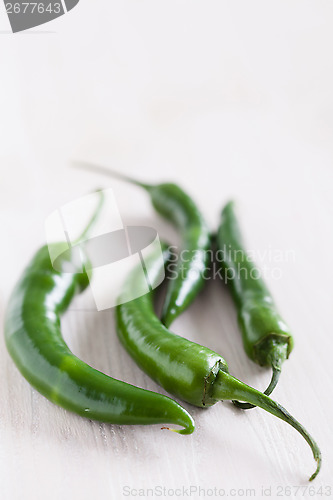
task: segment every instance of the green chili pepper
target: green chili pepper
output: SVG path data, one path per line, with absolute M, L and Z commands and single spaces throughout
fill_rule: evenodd
M 126 349 L 139 366 L 153 379 L 170 393 L 198 407 L 208 407 L 219 401 L 238 398 L 258 406 L 286 422 L 296 429 L 304 438 L 310 446 L 317 464 L 316 470 L 309 480 L 313 480 L 319 472 L 321 464 L 321 453 L 316 443 L 300 423 L 293 418 L 284 408 L 267 396 L 243 383 L 229 374 L 227 363 L 220 355 L 205 347 L 174 334 L 163 325 L 154 312 L 153 299 L 153 292 L 129 302 L 121 304 L 121 294 L 119 304 L 116 308 L 116 320 L 118 337 Z M 150 283 L 154 281 L 154 276 L 159 276 L 160 270 L 160 260 L 157 255 L 153 255 L 146 260 Z M 125 295 L 127 287 L 139 286 L 142 274 L 139 268 L 131 272 L 124 289 Z
M 162 321 L 167 327 L 191 304 L 204 285 L 204 272 L 208 264 L 210 245 L 210 234 L 203 216 L 194 202 L 178 185 L 171 183 L 164 183 L 156 185 L 151 185 L 143 183 L 103 167 L 80 161 L 77 166 L 99 172 L 132 183 L 145 189 L 149 195 L 153 205 L 157 212 L 176 226 L 182 239 L 180 255 L 173 270 L 175 278 L 169 281 L 162 312 Z
M 85 272 L 70 273 L 66 271 L 69 262 L 73 261 L 75 246 L 60 256 L 57 262 L 57 272 L 52 266 L 48 247 L 44 246 L 36 254 L 22 275 L 11 296 L 6 313 L 5 326 L 5 337 L 8 350 L 18 368 L 31 385 L 52 402 L 87 418 L 115 424 L 140 424 L 169 423 L 185 427 L 179 433 L 188 434 L 194 431 L 194 421 L 185 409 L 168 397 L 136 387 L 110 377 L 92 368 L 72 354 L 61 335 L 60 316 L 65 312 L 74 296 L 88 286 L 88 278 Z M 58 249 L 64 250 L 64 243 L 59 243 Z M 91 222 L 95 219 L 98 208 Z M 88 264 L 86 259 L 84 266 Z
M 229 202 L 222 210 L 221 219 L 217 234 L 218 259 L 221 263 L 221 268 L 224 274 L 224 278 L 230 288 L 233 300 L 237 308 L 238 320 L 242 334 L 244 348 L 248 356 L 259 365 L 272 367 L 272 379 L 264 394 L 270 395 L 277 383 L 281 372 L 282 363 L 288 358 L 293 346 L 293 339 L 289 329 L 279 314 L 277 310 L 272 297 L 263 280 L 258 274 L 258 270 L 248 257 L 245 250 L 236 216 L 233 202 Z M 254 406 L 234 401 L 237 406 L 246 409 Z

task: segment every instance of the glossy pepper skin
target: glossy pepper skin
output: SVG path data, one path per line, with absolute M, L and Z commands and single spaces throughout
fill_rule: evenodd
M 156 211 L 175 226 L 181 237 L 180 250 L 176 265 L 172 268 L 172 274 L 177 276 L 168 283 L 162 314 L 162 322 L 168 327 L 192 303 L 204 284 L 204 272 L 207 267 L 211 242 L 208 227 L 198 207 L 189 195 L 180 187 L 173 183 L 163 183 L 155 185 L 147 184 L 126 176 L 102 166 L 83 162 L 78 162 L 76 166 L 101 173 L 136 185 L 146 190 Z
M 218 354 L 208 348 L 190 341 L 171 332 L 163 325 L 154 312 L 153 297 L 153 291 L 132 301 L 122 304 L 120 294 L 119 304 L 116 308 L 116 316 L 117 334 L 123 345 L 138 365 L 153 379 L 170 393 L 198 407 L 208 407 L 222 400 L 232 400 L 237 398 L 258 406 L 293 426 L 304 438 L 310 446 L 317 464 L 317 469 L 310 479 L 314 479 L 319 472 L 321 461 L 321 455 L 318 446 L 302 425 L 293 418 L 284 408 L 264 394 L 248 386 L 230 375 L 226 361 Z M 160 261 L 156 254 L 146 260 L 150 282 L 154 281 L 154 276 L 158 276 L 160 272 Z M 141 269 L 135 269 L 130 275 L 124 288 L 125 295 L 127 287 L 137 286 L 141 278 Z
M 110 377 L 94 369 L 79 359 L 70 351 L 61 334 L 60 317 L 65 312 L 75 295 L 85 289 L 88 284 L 88 279 L 85 273 L 70 274 L 62 270 L 56 271 L 51 264 L 48 247 L 44 246 L 36 254 L 22 275 L 11 296 L 6 313 L 5 324 L 5 337 L 8 350 L 16 365 L 28 382 L 49 400 L 77 414 L 90 419 L 116 424 L 144 425 L 161 423 L 176 424 L 185 428 L 177 431 L 186 435 L 194 431 L 194 421 L 184 408 L 168 397 L 136 387 Z M 72 254 L 67 254 L 59 264 L 65 267 Z
M 177 184 L 165 183 L 154 186 L 145 186 L 151 198 L 152 203 L 157 212 L 173 224 L 177 229 L 182 239 L 179 258 L 173 271 L 176 277 L 168 282 L 166 294 L 162 312 L 162 321 L 167 327 L 191 304 L 204 285 L 204 279 L 203 275 L 208 263 L 208 251 L 211 245 L 208 227 L 199 209 L 193 201 Z
M 244 348 L 247 354 L 253 361 L 262 366 L 271 366 L 273 370 L 272 380 L 265 393 L 269 395 L 277 384 L 282 364 L 288 358 L 293 346 L 293 338 L 289 329 L 277 310 L 271 294 L 263 281 L 259 276 L 255 264 L 248 259 L 245 251 L 239 226 L 236 216 L 234 202 L 229 202 L 223 209 L 217 235 L 217 245 L 218 259 L 221 264 L 224 279 L 227 283 L 231 292 L 233 300 L 237 310 L 239 326 L 241 330 Z M 244 408 L 253 407 L 250 405 L 244 405 L 234 402 L 239 406 Z

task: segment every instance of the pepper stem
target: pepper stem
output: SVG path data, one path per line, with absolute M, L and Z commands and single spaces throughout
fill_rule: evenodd
M 273 366 L 272 369 L 272 375 L 270 383 L 266 390 L 262 393 L 268 396 L 270 395 L 275 388 L 278 382 L 281 373 L 281 369 L 279 367 L 279 369 Z M 241 409 L 250 409 L 255 408 L 256 405 L 255 405 L 248 403 L 244 403 L 236 400 L 232 400 L 233 404 L 237 407 Z
M 104 203 L 104 195 L 102 190 L 98 189 L 93 192 L 99 194 L 99 200 L 98 204 L 91 217 L 88 223 L 85 227 L 81 234 L 72 242 L 72 246 L 73 246 L 81 242 L 89 232 L 95 223 L 99 215 L 101 210 Z
M 75 161 L 71 162 L 73 167 L 82 169 L 103 174 L 103 175 L 110 176 L 117 179 L 136 185 L 145 189 L 149 191 L 153 186 L 142 182 L 138 180 L 120 173 L 112 169 L 110 169 L 104 166 L 84 161 Z
M 272 377 L 269 385 L 264 392 L 267 396 L 271 394 L 278 382 L 281 372 L 283 362 L 288 358 L 288 343 L 283 339 L 282 341 L 278 339 L 273 338 L 269 338 L 267 342 L 264 339 L 264 344 L 261 348 L 257 349 L 266 353 L 264 358 L 265 360 L 264 364 L 270 365 L 272 368 Z M 256 406 L 248 403 L 244 403 L 237 401 L 233 401 L 234 405 L 242 409 L 250 409 Z
M 258 406 L 275 416 L 283 420 L 296 429 L 308 443 L 312 451 L 314 458 L 317 463 L 317 467 L 315 471 L 309 479 L 310 482 L 316 477 L 320 470 L 321 464 L 321 453 L 319 448 L 314 440 L 306 430 L 287 410 L 264 394 L 249 386 L 248 386 L 229 374 L 221 370 L 220 370 L 214 383 L 212 397 L 217 400 L 230 400 L 239 399 Z

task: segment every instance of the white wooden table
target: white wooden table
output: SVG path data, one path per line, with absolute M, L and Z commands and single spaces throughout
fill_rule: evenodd
M 2 6 L 0 12 L 0 138 L 0 213 L 2 233 L 0 306 L 2 317 L 10 291 L 34 251 L 45 242 L 44 221 L 53 210 L 97 187 L 113 187 L 125 223 L 154 225 L 162 237 L 177 241 L 177 235 L 151 208 L 146 195 L 138 189 L 104 177 L 70 169 L 70 158 L 94 159 L 151 182 L 173 180 L 184 186 L 200 205 L 212 229 L 216 227 L 221 207 L 229 198 L 237 199 L 248 248 L 258 252 L 258 263 L 267 267 L 267 280 L 278 305 L 295 336 L 295 349 L 285 365 L 274 397 L 291 411 L 315 437 L 323 451 L 323 469 L 313 485 L 316 498 L 327 498 L 332 482 L 332 377 L 332 214 L 333 104 L 332 28 L 333 8 L 331 2 L 205 2 L 101 1 L 95 6 L 84 0 L 69 14 L 33 32 L 12 35 Z M 136 498 L 232 496 L 257 498 L 287 496 L 291 486 L 291 498 L 312 498 L 307 479 L 315 468 L 310 449 L 299 435 L 286 424 L 258 409 L 242 413 L 227 402 L 205 411 L 184 404 L 196 420 L 196 432 L 188 437 L 160 430 L 159 426 L 145 427 L 104 425 L 86 420 L 53 405 L 29 386 L 10 359 L 0 334 L 0 498 L 4 500 Z M 216 350 L 227 359 L 232 374 L 263 390 L 271 374 L 248 360 L 243 351 L 233 306 L 227 291 L 217 281 L 210 282 L 188 311 L 173 324 L 174 331 Z M 79 311 L 81 296 L 63 319 L 64 336 L 73 352 L 98 369 L 146 389 L 166 393 L 137 368 L 116 339 L 112 309 L 104 312 Z

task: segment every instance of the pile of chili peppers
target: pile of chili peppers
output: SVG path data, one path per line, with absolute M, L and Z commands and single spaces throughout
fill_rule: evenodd
M 137 269 L 130 273 L 115 309 L 116 326 L 119 339 L 136 364 L 169 393 L 197 407 L 210 407 L 219 401 L 230 400 L 239 408 L 246 409 L 257 406 L 288 423 L 302 435 L 311 448 L 317 466 L 309 481 L 317 477 L 321 464 L 321 455 L 318 445 L 302 425 L 284 408 L 269 397 L 278 381 L 282 364 L 288 358 L 293 346 L 293 340 L 290 332 L 277 310 L 272 297 L 263 280 L 252 274 L 255 264 L 248 259 L 235 213 L 232 201 L 223 208 L 219 227 L 216 236 L 212 237 L 202 214 L 192 199 L 176 184 L 168 183 L 149 185 L 118 175 L 146 190 L 156 211 L 176 227 L 181 237 L 181 248 L 193 257 L 176 262 L 179 268 L 175 279 L 167 279 L 167 289 L 161 319 L 155 314 L 153 291 L 134 300 L 122 304 L 121 297 L 128 287 L 137 286 L 142 276 Z M 75 296 L 88 286 L 88 278 L 85 270 L 87 262 L 73 274 L 66 272 L 66 266 L 74 260 L 70 250 L 57 259 L 57 271 L 51 264 L 49 246 L 44 246 L 33 257 L 13 291 L 8 303 L 5 320 L 5 335 L 7 348 L 17 367 L 32 386 L 51 401 L 84 417 L 109 423 L 138 425 L 157 424 L 179 425 L 182 429 L 170 429 L 181 434 L 191 434 L 195 427 L 192 417 L 183 407 L 171 398 L 117 380 L 94 369 L 75 356 L 69 349 L 62 337 L 60 319 Z M 250 359 L 262 366 L 271 366 L 272 379 L 264 394 L 229 374 L 227 363 L 223 357 L 208 348 L 188 340 L 170 331 L 169 327 L 176 318 L 188 308 L 204 285 L 203 273 L 207 266 L 213 239 L 217 250 L 228 248 L 228 252 L 222 251 L 221 271 L 226 279 L 236 308 L 245 351 Z M 161 271 L 161 257 L 153 254 L 149 258 L 149 276 L 152 281 Z M 103 200 L 101 191 L 99 204 L 84 232 L 76 242 L 81 241 L 98 216 Z M 163 243 L 163 257 L 166 265 L 170 257 L 168 247 Z M 239 263 L 250 272 L 241 274 L 237 271 Z M 114 175 L 102 167 L 92 166 L 96 169 Z

